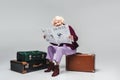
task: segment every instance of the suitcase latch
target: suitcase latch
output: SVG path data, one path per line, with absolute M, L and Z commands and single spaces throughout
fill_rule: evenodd
M 29 55 L 29 60 L 33 59 L 32 58 L 32 55 Z

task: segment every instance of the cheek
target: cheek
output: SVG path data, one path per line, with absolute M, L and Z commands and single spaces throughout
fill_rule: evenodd
M 63 24 L 60 22 L 58 22 L 58 24 Z

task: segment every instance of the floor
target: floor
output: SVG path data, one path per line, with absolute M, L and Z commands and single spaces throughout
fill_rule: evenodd
M 60 75 L 59 75 L 56 77 L 51 77 L 52 72 L 48 73 L 44 73 L 44 70 L 41 70 L 28 73 L 24 74 L 23 74 L 16 72 L 10 70 L 10 64 L 9 60 L 7 61 L 3 61 L 1 62 L 0 71 L 0 80 L 120 80 L 120 78 L 118 74 L 120 73 L 119 70 L 118 66 L 116 64 L 118 63 L 113 63 L 116 65 L 107 64 L 106 66 L 104 62 L 103 61 L 104 65 L 102 65 L 98 63 L 97 62 L 96 68 L 96 72 L 94 73 L 87 72 L 83 72 L 67 71 L 65 69 L 65 65 L 64 61 L 65 63 L 64 59 L 61 60 L 63 60 L 60 66 Z

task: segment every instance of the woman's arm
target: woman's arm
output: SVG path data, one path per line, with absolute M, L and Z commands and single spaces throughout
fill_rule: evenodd
M 69 26 L 70 32 L 70 33 L 73 37 L 74 41 L 77 41 L 78 39 L 78 37 L 75 32 L 71 26 Z

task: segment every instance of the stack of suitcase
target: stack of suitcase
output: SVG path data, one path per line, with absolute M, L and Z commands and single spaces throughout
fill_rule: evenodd
M 17 54 L 17 60 L 10 60 L 10 64 L 11 70 L 18 72 L 23 73 L 23 74 L 29 72 L 43 69 L 47 68 L 47 67 L 49 64 L 49 62 L 46 58 L 46 52 L 39 51 L 35 50 L 37 51 L 18 51 Z

